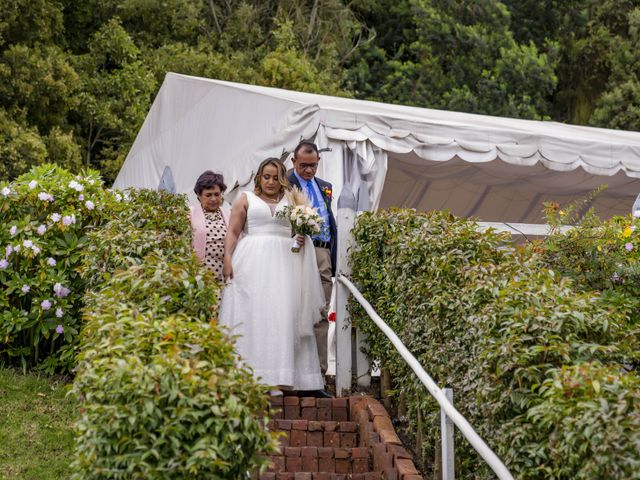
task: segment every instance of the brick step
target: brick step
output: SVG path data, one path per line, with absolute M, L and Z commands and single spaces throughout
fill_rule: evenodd
M 285 472 L 294 473 L 302 472 L 338 474 L 363 474 L 371 471 L 371 463 L 369 449 L 363 447 L 347 448 L 319 447 L 284 447 L 281 455 L 274 455 L 270 457 L 272 464 L 268 471 L 279 473 Z
M 302 397 L 289 396 L 281 397 L 271 397 L 271 410 L 270 417 L 274 419 L 281 419 L 296 420 L 300 419 L 324 421 L 345 421 L 349 420 L 349 403 L 348 398 L 324 398 Z
M 296 473 L 285 472 L 281 473 L 266 473 L 261 476 L 259 480 L 384 480 L 380 473 L 374 472 L 370 472 L 362 474 L 339 474 L 323 472 L 312 473 L 308 472 L 300 472 Z
M 280 419 L 269 421 L 268 429 L 283 432 L 281 439 L 281 447 L 311 447 L 352 448 L 358 446 L 358 423 L 350 421 L 322 421 L 301 419 L 297 420 Z
M 279 454 L 270 456 L 271 466 L 257 478 L 263 480 L 423 480 L 412 461 L 412 457 L 403 446 L 384 407 L 373 397 L 327 398 L 271 397 L 269 429 L 282 432 Z

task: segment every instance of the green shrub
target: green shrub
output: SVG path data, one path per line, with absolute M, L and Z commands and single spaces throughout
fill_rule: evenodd
M 635 374 L 599 364 L 588 362 L 552 370 L 539 389 L 540 403 L 510 421 L 509 426 L 511 444 L 507 453 L 507 459 L 519 473 L 518 478 L 549 478 L 590 480 L 595 479 L 640 479 L 640 449 L 639 445 L 640 417 L 640 381 Z
M 74 340 L 80 329 L 80 312 L 85 285 L 77 271 L 83 250 L 87 247 L 86 231 L 100 224 L 118 202 L 119 194 L 105 191 L 96 172 L 88 171 L 81 175 L 74 175 L 56 166 L 44 165 L 35 168 L 10 183 L 0 182 L 0 319 L 0 361 L 14 363 L 17 359 L 24 368 L 42 363 L 47 370 L 69 370 L 74 364 Z
M 554 440 L 544 419 L 538 423 L 529 420 L 529 415 L 545 401 L 543 385 L 564 369 L 595 361 L 611 376 L 620 377 L 624 365 L 635 365 L 639 344 L 630 297 L 599 294 L 593 290 L 577 288 L 573 280 L 563 277 L 549 268 L 548 257 L 540 256 L 541 248 L 515 250 L 504 237 L 491 232 L 480 233 L 473 222 L 458 219 L 440 211 L 421 215 L 408 209 L 364 214 L 358 218 L 354 233 L 357 246 L 351 252 L 353 279 L 378 312 L 400 336 L 405 344 L 440 386 L 453 387 L 456 406 L 507 463 L 517 478 L 573 478 L 586 467 L 577 459 L 570 468 L 545 470 L 554 451 L 563 449 L 567 452 L 579 447 L 565 439 Z M 431 456 L 438 436 L 439 410 L 426 390 L 360 308 L 352 302 L 350 307 L 354 321 L 369 335 L 371 356 L 380 359 L 392 374 L 394 391 L 404 393 L 410 422 L 408 431 L 422 433 L 424 454 Z M 456 443 L 458 470 L 462 478 L 491 478 L 491 473 L 464 439 Z M 616 445 L 595 449 L 593 462 L 604 465 L 616 456 Z M 640 439 L 629 429 L 620 433 L 637 445 Z M 622 399 L 612 399 L 610 408 L 628 408 Z M 525 449 L 518 439 L 524 430 L 530 443 Z M 583 415 L 577 403 L 570 412 Z M 586 458 L 581 451 L 576 451 L 573 458 Z
M 267 410 L 266 389 L 255 382 L 249 369 L 238 365 L 230 339 L 208 321 L 216 287 L 202 282 L 199 265 L 187 259 L 168 266 L 162 257 L 147 257 L 144 263 L 114 275 L 105 288 L 91 296 L 86 313 L 87 319 L 79 365 L 73 392 L 80 399 L 83 413 L 77 425 L 78 433 L 75 461 L 76 478 L 97 479 L 243 478 L 247 472 L 265 463 L 263 455 L 275 447 L 273 434 L 267 431 L 261 415 Z
M 162 191 L 140 190 L 131 190 L 126 192 L 127 200 L 118 211 L 114 211 L 106 224 L 88 233 L 88 248 L 83 256 L 80 271 L 91 288 L 98 287 L 110 279 L 112 274 L 118 270 L 125 270 L 131 266 L 141 264 L 147 255 L 152 254 L 183 258 L 193 256 L 191 244 L 191 229 L 188 217 L 189 212 L 185 196 L 172 194 Z

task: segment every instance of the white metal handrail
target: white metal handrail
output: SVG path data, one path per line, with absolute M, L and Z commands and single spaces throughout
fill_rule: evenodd
M 350 292 L 365 310 L 369 316 L 380 329 L 389 339 L 402 357 L 412 369 L 438 403 L 441 409 L 459 429 L 464 436 L 497 476 L 501 480 L 515 480 L 504 464 L 476 432 L 465 418 L 453 405 L 447 398 L 445 393 L 426 372 L 417 360 L 409 351 L 395 333 L 382 319 L 354 285 L 341 273 L 337 278 Z

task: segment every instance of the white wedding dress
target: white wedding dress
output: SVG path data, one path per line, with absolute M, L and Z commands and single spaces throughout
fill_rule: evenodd
M 224 290 L 219 318 L 220 324 L 228 327 L 233 335 L 239 336 L 236 340 L 236 350 L 263 383 L 298 390 L 315 390 L 324 388 L 313 329 L 313 324 L 319 321 L 324 300 L 315 254 L 311 239 L 307 237 L 304 247 L 297 253 L 291 252 L 292 241 L 289 220 L 275 217 L 267 203 L 251 192 L 245 192 L 248 204 L 244 235 L 237 243 L 232 259 L 234 277 Z M 281 210 L 287 203 L 284 197 L 277 206 L 275 211 Z

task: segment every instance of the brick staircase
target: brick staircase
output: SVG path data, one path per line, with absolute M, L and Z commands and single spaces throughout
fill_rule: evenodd
M 409 454 L 403 446 L 393 427 L 390 417 L 382 405 L 372 397 L 366 396 L 327 399 L 326 398 L 271 397 L 270 421 L 269 428 L 283 432 L 279 454 L 270 456 L 271 467 L 256 479 L 263 480 L 422 480 Z

